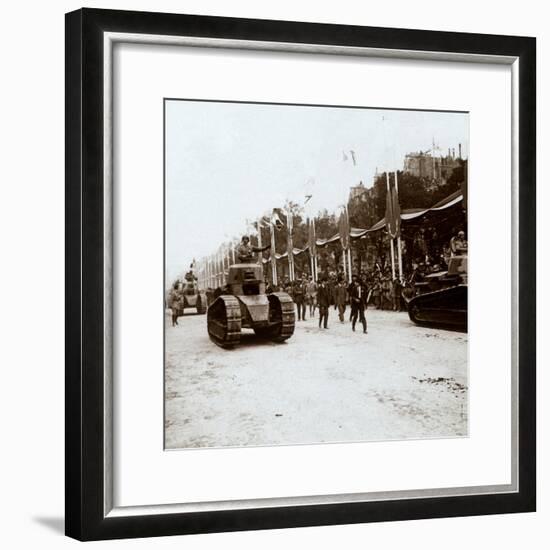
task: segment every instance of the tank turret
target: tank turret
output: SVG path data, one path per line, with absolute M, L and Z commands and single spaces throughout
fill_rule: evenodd
M 207 297 L 205 292 L 199 289 L 196 279 L 187 279 L 186 277 L 185 281 L 176 281 L 170 291 L 168 302 L 169 307 L 176 305 L 177 317 L 183 316 L 185 309 L 195 308 L 198 314 L 205 314 L 207 309 Z

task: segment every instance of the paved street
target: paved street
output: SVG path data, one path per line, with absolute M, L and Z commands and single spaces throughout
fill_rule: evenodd
M 419 327 L 411 323 L 406 313 L 367 310 L 368 334 L 363 335 L 359 323 L 354 334 L 348 321 L 340 325 L 335 310 L 330 308 L 329 330 L 318 329 L 316 318 L 297 323 L 294 336 L 283 344 L 259 341 L 252 332 L 245 330 L 239 347 L 227 351 L 210 342 L 206 328 L 206 315 L 185 314 L 177 327 L 170 327 L 170 317 L 166 316 L 165 428 L 166 448 L 239 446 L 467 436 L 467 334 Z

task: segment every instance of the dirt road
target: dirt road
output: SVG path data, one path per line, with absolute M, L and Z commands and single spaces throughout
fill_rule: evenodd
M 179 320 L 179 326 L 172 328 L 166 316 L 165 425 L 165 448 L 240 446 L 466 436 L 467 429 L 467 334 L 419 327 L 410 322 L 406 313 L 368 310 L 368 335 L 352 331 L 349 322 L 340 325 L 335 312 L 331 307 L 328 330 L 318 328 L 316 319 L 297 322 L 294 336 L 283 345 L 257 340 L 252 331 L 245 331 L 240 346 L 232 350 L 220 349 L 209 340 L 206 329 L 206 316 L 189 314 Z

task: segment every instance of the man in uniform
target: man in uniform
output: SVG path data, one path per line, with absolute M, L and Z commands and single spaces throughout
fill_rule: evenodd
M 309 305 L 309 311 L 310 317 L 314 316 L 317 302 L 317 285 L 313 280 L 311 276 L 309 276 L 309 280 L 306 287 L 306 293 L 307 301 Z
M 191 283 L 197 280 L 197 277 L 194 275 L 193 270 L 193 264 L 191 264 L 189 270 L 185 275 L 184 277 L 187 282 Z
M 356 275 L 353 275 L 350 293 L 350 299 L 352 314 L 352 330 L 355 331 L 355 327 L 358 317 L 363 326 L 363 333 L 367 334 L 367 324 L 365 315 L 366 291 L 365 287 L 361 284 Z
M 292 297 L 297 307 L 297 315 L 298 321 L 305 320 L 305 315 L 306 309 L 305 300 L 306 282 L 305 275 L 302 279 L 298 279 L 294 281 L 292 289 Z
M 182 306 L 182 299 L 179 291 L 177 288 L 173 288 L 170 292 L 169 299 L 169 306 L 171 310 L 172 316 L 172 327 L 178 325 L 178 315 L 180 310 Z
M 458 256 L 463 255 L 467 253 L 467 242 L 465 238 L 465 234 L 462 230 L 458 232 L 457 236 L 452 237 L 450 241 L 450 247 L 452 256 Z
M 338 310 L 339 319 L 342 324 L 344 321 L 344 316 L 346 308 L 347 296 L 347 290 L 345 281 L 342 278 L 335 287 L 333 292 L 334 296 L 334 308 Z
M 256 247 L 251 245 L 249 237 L 245 235 L 241 238 L 241 243 L 237 246 L 236 253 L 238 259 L 240 263 L 255 263 L 256 261 L 254 254 L 258 252 L 262 252 L 270 248 L 269 244 L 264 247 Z
M 325 329 L 328 329 L 328 314 L 330 303 L 330 291 L 327 284 L 325 279 L 323 278 L 320 282 L 317 292 L 317 301 L 319 309 L 319 328 L 321 328 L 321 323 Z

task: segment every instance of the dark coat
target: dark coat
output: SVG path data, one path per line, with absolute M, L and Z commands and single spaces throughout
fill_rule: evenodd
M 347 300 L 347 290 L 345 286 L 337 285 L 334 289 L 334 304 L 337 305 L 345 305 Z
M 329 288 L 326 284 L 325 286 L 319 286 L 317 294 L 317 302 L 319 307 L 329 307 L 331 299 L 331 293 Z
M 352 285 L 350 289 L 350 300 L 351 306 L 363 310 L 365 306 L 367 297 L 367 290 L 365 286 L 360 284 L 358 285 Z

